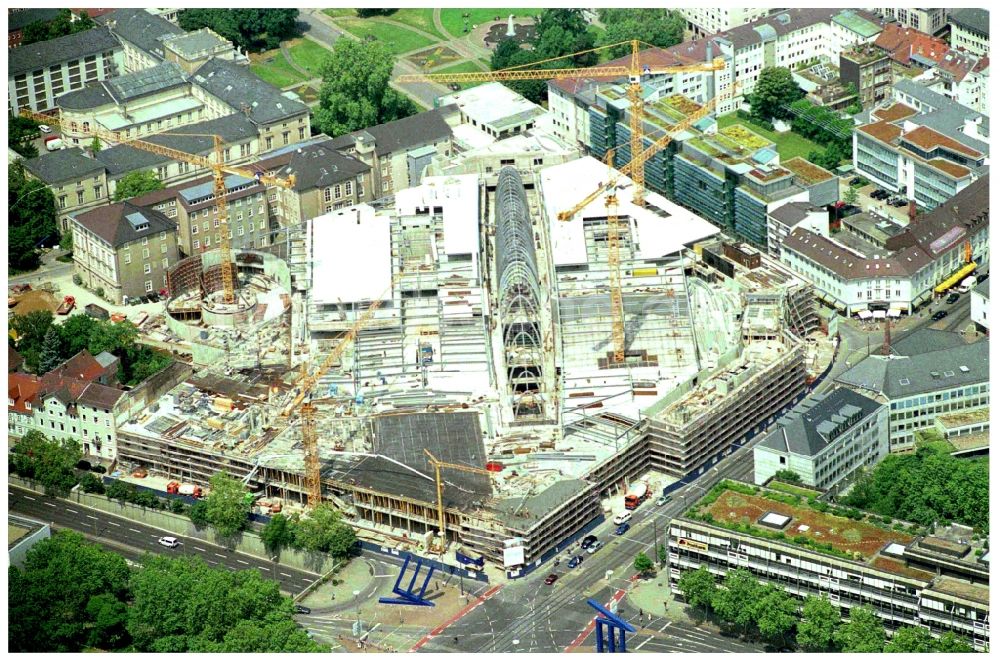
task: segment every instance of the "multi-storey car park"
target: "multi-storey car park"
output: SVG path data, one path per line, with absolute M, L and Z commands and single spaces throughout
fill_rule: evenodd
M 720 580 L 730 569 L 746 568 L 761 582 L 773 583 L 797 597 L 820 596 L 839 606 L 845 617 L 851 607 L 865 605 L 875 610 L 890 633 L 903 626 L 925 627 L 936 637 L 950 630 L 969 640 L 980 651 L 989 646 L 989 555 L 970 528 L 950 526 L 929 533 L 912 524 L 864 514 L 860 519 L 851 519 L 816 503 L 820 493 L 796 487 L 791 494 L 776 483 L 772 489 L 725 481 L 714 488 L 682 517 L 671 520 L 668 540 L 671 587 L 675 594 L 683 595 L 677 584 L 682 573 L 704 566 Z
M 474 174 L 429 177 L 375 205 L 362 204 L 326 213 L 290 231 L 284 260 L 268 254 L 258 262 L 266 273 L 254 274 L 250 251 L 235 261 L 245 290 L 264 275 L 281 286 L 290 279 L 290 302 L 272 328 L 261 322 L 268 344 L 286 343 L 293 368 L 220 358 L 168 391 L 156 404 L 124 425 L 119 435 L 119 461 L 164 476 L 204 483 L 216 471 L 226 471 L 262 494 L 295 507 L 304 502 L 302 444 L 297 421 L 279 414 L 296 392 L 291 385 L 307 352 L 316 366 L 374 301 L 381 304 L 313 393 L 323 466 L 323 496 L 345 511 L 361 534 L 388 546 L 431 548 L 440 526 L 434 470 L 423 450 L 446 462 L 489 469 L 490 476 L 442 468 L 446 537 L 503 567 L 503 544 L 516 538 L 525 550 L 525 564 L 507 569 L 514 576 L 535 565 L 583 527 L 620 503 L 622 485 L 650 474 L 660 490 L 720 459 L 795 403 L 830 358 L 829 346 L 819 337 L 811 287 L 768 256 L 720 235 L 716 226 L 650 192 L 643 207 L 632 204 L 631 180 L 619 178 L 620 268 L 625 317 L 625 361 L 614 362 L 607 254 L 608 214 L 601 197 L 564 222 L 556 217 L 609 177 L 606 165 L 587 157 L 549 167 L 496 167 Z M 184 290 L 192 303 L 219 278 L 210 251 L 174 269 L 180 285 L 170 314 L 176 319 Z M 223 332 L 211 323 L 211 296 L 187 322 L 196 343 Z M 253 332 L 228 351 L 252 360 Z

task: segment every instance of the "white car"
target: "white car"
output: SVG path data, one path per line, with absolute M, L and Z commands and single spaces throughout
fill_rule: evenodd
M 159 538 L 158 543 L 166 547 L 175 548 L 179 545 L 179 541 L 174 537 L 168 536 Z
M 39 128 L 40 132 L 44 134 L 48 134 L 52 132 L 52 131 L 51 127 L 45 124 L 40 124 L 38 128 Z
M 632 511 L 623 511 L 616 516 L 613 520 L 614 525 L 620 525 L 631 520 L 632 518 Z

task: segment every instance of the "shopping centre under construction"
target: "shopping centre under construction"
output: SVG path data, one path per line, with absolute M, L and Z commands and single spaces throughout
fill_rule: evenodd
M 342 510 L 361 535 L 390 547 L 439 549 L 441 487 L 445 538 L 503 568 L 505 544 L 523 546 L 523 566 L 534 563 L 584 526 L 618 504 L 628 483 L 650 476 L 658 489 L 702 471 L 773 420 L 800 397 L 831 354 L 814 307 L 812 287 L 761 252 L 727 238 L 701 217 L 648 191 L 643 205 L 633 204 L 632 182 L 623 176 L 616 182 L 617 223 L 612 224 L 603 194 L 563 221 L 558 216 L 609 180 L 607 166 L 589 156 L 543 169 L 428 177 L 379 206 L 363 205 L 334 210 L 290 232 L 281 257 L 248 252 L 235 260 L 243 290 L 256 292 L 237 312 L 243 322 L 227 326 L 210 304 L 218 285 L 210 252 L 177 267 L 172 276 L 181 284 L 162 321 L 150 323 L 151 343 L 203 343 L 191 373 L 118 431 L 118 462 L 167 477 L 205 484 L 219 470 L 238 478 L 263 497 L 292 505 L 306 502 L 303 444 L 298 415 L 284 415 L 298 399 L 302 361 L 315 368 L 354 330 L 356 335 L 308 395 L 314 409 L 322 470 L 322 497 Z M 615 351 L 613 280 L 620 283 L 625 352 Z M 618 275 L 609 272 L 609 226 L 618 228 Z

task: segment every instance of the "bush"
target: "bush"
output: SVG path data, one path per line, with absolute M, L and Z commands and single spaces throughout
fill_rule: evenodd
M 207 511 L 207 504 L 203 501 L 199 501 L 189 508 L 188 515 L 189 517 L 197 529 L 205 528 L 209 523 Z
M 185 511 L 185 506 L 184 502 L 179 499 L 169 499 L 169 510 L 173 513 L 177 514 L 181 514 Z
M 72 282 L 76 285 L 78 286 L 82 286 L 83 282 L 82 277 L 78 274 L 74 274 L 72 278 Z
M 105 487 L 102 481 L 94 475 L 90 473 L 86 473 L 81 477 L 80 484 L 81 489 L 86 493 L 105 494 Z
M 89 471 L 92 469 L 92 465 L 87 460 L 81 459 L 75 466 L 77 470 L 85 471 Z
M 99 298 L 104 298 L 105 294 L 104 288 L 102 287 L 98 287 L 95 292 L 96 296 L 101 297 Z
M 104 474 L 108 471 L 107 470 L 104 466 L 100 465 L 99 465 L 92 467 L 92 471 L 93 471 L 98 474 Z

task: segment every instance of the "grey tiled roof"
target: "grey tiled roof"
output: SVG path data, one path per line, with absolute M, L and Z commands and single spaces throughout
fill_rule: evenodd
M 339 182 L 355 179 L 357 176 L 370 170 L 370 166 L 351 156 L 342 154 L 331 146 L 331 142 L 304 147 L 291 153 L 290 157 L 286 154 L 279 157 L 287 164 L 278 171 L 281 175 L 295 174 L 295 190 L 300 191 L 329 186 Z M 257 164 L 263 169 L 268 169 L 267 160 Z
M 980 294 L 987 299 L 989 299 L 989 280 L 987 279 L 975 286 L 974 291 Z
M 949 10 L 949 19 L 954 23 L 969 30 L 978 32 L 987 36 L 989 35 L 989 13 L 987 9 L 969 8 L 961 8 Z
M 170 48 L 178 53 L 185 58 L 189 58 L 208 50 L 216 48 L 221 45 L 230 46 L 229 42 L 220 36 L 209 32 L 205 29 L 201 29 L 169 40 Z
M 141 8 L 122 8 L 94 19 L 99 23 L 110 26 L 114 33 L 144 51 L 162 60 L 164 56 L 162 44 L 162 38 L 174 35 L 184 35 L 184 30 L 163 18 L 152 14 Z
M 192 77 L 196 84 L 237 111 L 242 112 L 245 105 L 249 105 L 249 118 L 259 124 L 267 124 L 292 116 L 308 112 L 307 106 L 299 101 L 295 101 L 283 96 L 280 91 L 251 72 L 247 67 L 228 61 L 212 58 L 199 68 Z
M 97 27 L 92 29 L 58 38 L 19 47 L 8 51 L 8 75 L 13 76 L 75 59 L 81 59 L 87 56 L 115 50 L 121 50 L 121 44 L 104 28 Z
M 176 223 L 161 213 L 155 210 L 139 207 L 126 201 L 100 207 L 78 215 L 75 220 L 89 230 L 116 248 L 126 243 L 162 232 L 176 231 Z M 138 231 L 129 220 L 129 216 L 143 220 L 148 227 Z
M 838 377 L 836 381 L 842 384 L 880 393 L 892 400 L 915 395 L 989 381 L 989 339 L 984 339 L 974 343 L 902 357 L 870 356 Z
M 784 205 L 768 213 L 773 219 L 790 228 L 806 217 L 809 211 L 819 209 L 807 201 L 795 201 Z
M 891 352 L 900 356 L 915 356 L 934 351 L 962 346 L 967 344 L 961 335 L 954 332 L 925 328 L 914 331 L 900 340 L 891 339 Z
M 56 104 L 63 108 L 75 110 L 83 110 L 95 108 L 108 104 L 123 104 L 140 97 L 188 84 L 187 76 L 176 63 L 163 63 L 148 69 L 90 84 L 83 88 L 58 97 Z
M 215 149 L 211 135 L 220 135 L 226 144 L 236 143 L 257 136 L 257 131 L 253 124 L 239 113 L 224 117 L 184 126 L 145 138 L 149 142 L 169 147 L 193 154 L 206 154 Z M 164 163 L 173 162 L 171 158 L 121 144 L 98 152 L 96 158 L 106 166 L 110 174 L 116 175 L 124 174 L 134 170 L 148 169 Z M 204 134 L 198 136 L 173 134 Z
M 445 140 L 452 135 L 451 127 L 444 121 L 444 116 L 454 109 L 450 106 L 445 106 L 386 123 L 371 127 L 335 138 L 333 142 L 334 149 L 343 149 L 354 146 L 355 137 L 363 133 L 370 135 L 375 141 L 376 151 L 382 156 Z
M 93 82 L 80 89 L 56 97 L 55 102 L 58 107 L 70 110 L 83 110 L 95 108 L 113 103 L 114 99 L 101 82 Z
M 822 451 L 834 439 L 827 435 L 825 428 L 840 422 L 837 417 L 854 415 L 860 411 L 862 420 L 881 407 L 880 403 L 847 388 L 838 388 L 824 396 L 811 396 L 800 403 L 787 415 L 779 420 L 778 426 L 760 442 L 762 446 L 773 450 L 811 457 Z
M 78 180 L 84 177 L 92 176 L 104 171 L 105 167 L 101 162 L 86 156 L 79 147 L 72 148 L 45 153 L 33 158 L 24 160 L 25 167 L 29 172 L 40 180 L 50 185 L 72 180 Z

